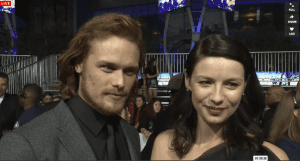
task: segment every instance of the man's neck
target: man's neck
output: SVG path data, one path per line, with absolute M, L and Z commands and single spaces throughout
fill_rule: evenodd
M 198 125 L 196 131 L 196 140 L 195 144 L 200 147 L 205 147 L 211 145 L 216 145 L 221 143 L 225 140 L 222 139 L 222 128 L 225 126 L 220 125 L 216 125 L 214 124 L 210 125 L 208 124 L 202 119 L 198 119 Z M 199 116 L 197 117 L 199 118 Z

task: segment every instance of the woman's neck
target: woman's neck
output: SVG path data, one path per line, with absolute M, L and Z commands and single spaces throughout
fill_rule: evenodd
M 224 126 L 225 125 L 207 124 L 203 119 L 198 119 L 198 124 L 196 130 L 196 140 L 195 144 L 201 147 L 203 146 L 207 146 L 210 144 L 216 145 L 217 144 L 224 142 L 223 138 L 222 137 L 222 130 Z M 199 118 L 199 116 L 197 117 Z

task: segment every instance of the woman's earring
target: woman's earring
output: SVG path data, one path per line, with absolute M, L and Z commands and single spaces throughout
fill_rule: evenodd
M 244 92 L 243 95 L 245 95 Z

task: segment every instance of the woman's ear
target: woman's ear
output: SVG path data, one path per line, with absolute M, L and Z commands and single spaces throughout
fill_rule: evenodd
M 300 109 L 294 109 L 294 111 L 293 111 L 295 116 L 298 118 L 300 118 L 300 110 L 299 112 Z
M 191 91 L 190 81 L 190 77 L 189 79 L 186 73 L 186 71 L 185 69 L 184 76 L 185 80 L 184 78 L 186 88 L 190 91 Z

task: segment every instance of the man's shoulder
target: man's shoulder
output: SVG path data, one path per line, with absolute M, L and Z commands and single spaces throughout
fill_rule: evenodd
M 46 104 L 41 107 L 41 109 L 45 110 L 43 111 L 48 111 L 56 107 L 60 102 L 61 101 L 54 101 L 56 102 L 51 102 Z
M 18 101 L 18 96 L 15 94 L 13 94 L 5 93 L 4 99 L 12 100 L 16 100 L 17 99 Z
M 58 125 L 62 123 L 59 123 L 58 119 L 64 115 L 65 116 L 67 116 L 64 111 L 59 109 L 55 110 L 54 109 L 46 112 L 41 113 L 40 115 L 24 125 L 16 129 L 16 132 L 19 132 L 23 134 L 37 134 L 41 132 L 49 132 L 51 127 L 55 127 L 55 125 Z M 58 105 L 59 104 L 55 105 L 58 106 Z

